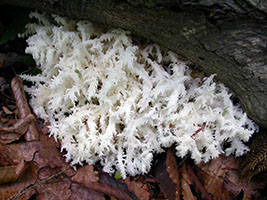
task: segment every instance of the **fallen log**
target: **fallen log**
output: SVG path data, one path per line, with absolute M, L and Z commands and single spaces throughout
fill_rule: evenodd
M 8 4 L 37 9 L 47 12 L 66 16 L 70 18 L 81 19 L 88 19 L 92 21 L 126 29 L 144 38 L 158 43 L 174 51 L 208 74 L 217 74 L 216 78 L 227 86 L 236 94 L 242 107 L 254 121 L 263 127 L 267 128 L 267 24 L 267 4 L 265 1 L 249 0 L 228 0 L 224 1 L 216 0 L 203 0 L 199 1 L 189 0 L 157 0 L 153 1 L 133 0 L 122 1 L 120 0 L 103 0 L 99 1 L 91 0 L 26 0 L 22 1 L 16 0 L 1 0 L 0 4 Z

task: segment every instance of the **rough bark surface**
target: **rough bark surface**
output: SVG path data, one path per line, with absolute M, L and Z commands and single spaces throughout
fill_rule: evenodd
M 267 128 L 267 22 L 267 2 L 264 0 L 201 0 L 197 1 L 193 0 L 156 0 L 152 1 L 136 0 L 63 0 L 1 0 L 0 4 L 9 4 L 37 9 L 51 13 L 67 16 L 71 18 L 82 19 L 88 19 L 92 21 L 126 29 L 131 31 L 136 34 L 160 44 L 174 51 L 199 67 L 208 74 L 217 73 L 217 79 L 229 87 L 237 96 L 243 108 L 253 120 L 263 127 Z

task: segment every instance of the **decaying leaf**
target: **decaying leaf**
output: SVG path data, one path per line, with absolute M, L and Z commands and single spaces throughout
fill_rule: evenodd
M 39 168 L 46 167 L 44 166 L 49 166 L 52 168 L 58 167 L 62 167 L 62 170 L 69 167 L 69 164 L 67 164 L 64 158 L 62 152 L 61 154 L 58 148 L 57 149 L 57 144 L 53 138 L 43 135 L 41 135 L 40 138 L 40 146 L 37 153 L 36 152 L 35 160 L 38 164 Z
M 188 172 L 186 168 L 186 163 L 183 163 L 183 164 L 180 170 L 181 176 L 181 192 L 184 200 L 197 200 L 197 199 L 193 194 L 190 188 L 190 185 L 192 185 L 192 183 L 189 176 Z
M 72 196 L 71 194 L 70 200 L 74 199 L 77 200 L 105 200 L 105 198 L 103 194 L 90 190 L 88 188 L 77 183 L 72 183 L 71 186 Z
M 7 183 L 15 182 L 16 181 L 22 177 L 26 171 L 30 164 L 28 163 L 30 162 L 24 162 L 26 161 L 22 160 L 17 164 L 19 165 L 15 165 L 3 167 L 0 168 L 0 184 Z
M 128 194 L 123 191 L 105 184 L 102 184 L 98 182 L 97 172 L 96 174 L 93 170 L 93 167 L 87 165 L 79 169 L 75 176 L 72 179 L 72 181 L 79 183 L 87 188 L 96 192 L 103 193 L 107 195 L 112 196 L 118 199 L 132 200 Z
M 203 163 L 197 166 L 199 167 L 196 171 L 198 176 L 206 189 L 208 193 L 212 195 L 214 199 L 229 199 L 230 197 L 230 193 L 225 189 L 224 184 L 224 180 L 226 175 L 229 170 L 235 170 L 239 168 L 239 164 L 237 161 L 237 159 L 232 156 L 226 157 L 227 156 L 222 156 L 218 158 L 213 160 L 208 163 Z
M 47 180 L 49 181 L 40 184 L 36 187 L 37 193 L 37 194 L 36 198 L 40 200 L 47 200 L 47 199 L 51 200 L 66 199 L 70 199 L 71 194 L 72 196 L 72 191 L 70 190 L 71 182 L 70 178 L 63 174 L 61 174 L 51 179 L 49 178 L 52 176 L 56 174 L 60 169 L 51 169 L 50 167 L 46 167 L 40 170 L 39 169 L 38 179 L 39 181 L 43 181 Z
M 15 164 L 19 163 L 20 160 L 30 161 L 33 160 L 34 156 L 35 153 L 39 150 L 41 146 L 39 141 L 35 141 L 31 142 L 21 142 L 16 144 L 2 145 L 2 150 L 0 153 L 6 157 L 10 162 Z
M 21 119 L 24 118 L 31 113 L 26 97 L 24 92 L 22 79 L 19 77 L 15 77 L 11 82 L 11 86 L 13 94 L 15 98 L 17 107 L 19 111 L 19 116 Z M 24 137 L 26 141 L 32 141 L 37 140 L 39 139 L 39 135 L 34 123 L 33 121 L 32 123 L 30 123 L 27 131 Z
M 24 175 L 17 181 L 13 183 L 3 184 L 0 185 L 0 199 L 10 199 L 15 198 L 19 199 L 19 197 L 22 199 L 27 199 L 36 192 L 33 190 L 29 190 L 26 194 L 22 195 L 20 195 L 21 192 L 30 185 L 35 183 L 37 179 L 37 168 L 35 163 L 33 162 L 28 162 L 25 167 L 26 169 Z
M 0 142 L 5 144 L 10 143 L 14 141 L 19 139 L 27 130 L 28 129 L 28 125 L 34 121 L 35 121 L 35 117 L 31 114 L 28 114 L 26 117 L 21 119 L 17 120 L 15 124 L 14 124 L 10 127 L 0 127 Z
M 240 179 L 240 177 L 238 177 L 238 170 L 229 170 L 231 171 L 227 172 L 225 179 L 225 187 L 232 195 L 236 197 L 241 193 L 243 193 L 243 195 L 242 199 L 244 200 L 248 200 L 253 199 L 252 197 L 257 189 L 262 189 L 264 185 L 262 184 L 257 183 L 253 182 L 247 182 L 247 180 L 243 178 L 244 179 Z
M 5 167 L 1 167 L 0 170 L 0 184 L 11 182 L 14 182 L 18 180 L 18 176 L 16 175 L 15 170 L 17 166 L 7 166 Z
M 176 185 L 172 180 L 169 175 L 166 168 L 166 159 L 165 155 L 161 155 L 163 156 L 160 156 L 159 160 L 155 168 L 155 175 L 159 184 L 160 189 L 163 193 L 165 198 L 172 200 L 176 198 Z
M 193 183 L 194 187 L 196 191 L 202 198 L 203 199 L 208 200 L 212 200 L 212 198 L 208 193 L 207 191 L 202 184 L 199 179 L 196 175 L 192 168 L 188 164 L 187 169 L 188 173 L 192 183 Z
M 149 192 L 149 188 L 147 184 L 143 183 L 140 181 L 130 180 L 130 177 L 128 177 L 125 181 L 125 182 L 127 185 L 130 192 L 136 195 L 139 200 L 147 200 L 151 199 L 151 193 Z
M 180 198 L 181 193 L 180 184 L 180 177 L 176 160 L 175 152 L 174 154 L 173 148 L 169 148 L 167 152 L 166 163 L 166 169 L 168 173 L 170 178 L 175 185 L 176 185 L 175 198 L 177 200 L 181 199 Z
M 103 184 L 107 185 L 113 188 L 115 188 L 119 191 L 121 191 L 128 195 L 131 199 L 136 200 L 137 200 L 137 197 L 132 193 L 128 190 L 128 186 L 122 181 L 118 181 L 118 180 L 111 176 L 107 173 L 103 172 L 99 167 L 99 181 L 102 185 Z M 113 196 L 112 198 L 114 198 Z
M 75 176 L 72 177 L 71 180 L 79 183 L 86 186 L 87 185 L 91 185 L 89 184 L 95 183 L 99 181 L 98 172 L 94 171 L 93 166 L 91 165 L 86 165 L 78 169 L 75 175 Z

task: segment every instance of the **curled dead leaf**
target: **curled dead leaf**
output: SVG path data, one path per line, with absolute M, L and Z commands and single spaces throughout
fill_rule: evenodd
M 10 143 L 14 141 L 19 139 L 27 130 L 28 129 L 28 125 L 34 121 L 35 121 L 35 117 L 31 114 L 28 114 L 26 117 L 18 120 L 10 127 L 0 127 L 0 142 L 4 143 L 5 144 Z
M 23 86 L 23 82 L 21 78 L 20 77 L 16 77 L 12 79 L 11 84 L 12 91 L 15 98 L 17 107 L 19 111 L 19 116 L 21 119 L 24 118 L 31 113 L 26 97 L 24 91 Z M 40 140 L 39 139 L 39 134 L 35 126 L 34 122 L 30 123 L 26 133 L 24 137 L 26 141 Z

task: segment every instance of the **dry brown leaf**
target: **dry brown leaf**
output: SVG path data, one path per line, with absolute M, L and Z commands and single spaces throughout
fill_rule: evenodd
M 17 181 L 13 183 L 3 184 L 0 185 L 0 199 L 4 199 L 15 198 L 19 199 L 18 196 L 21 199 L 27 199 L 35 193 L 35 191 L 33 190 L 28 191 L 27 193 L 22 196 L 20 196 L 20 193 L 30 185 L 35 183 L 37 179 L 37 168 L 35 163 L 33 162 L 28 162 L 27 165 L 27 169 L 24 174 L 22 178 Z
M 226 175 L 229 170 L 234 170 L 239 168 L 239 165 L 236 159 L 232 156 L 226 157 L 227 156 L 222 156 L 218 158 L 210 161 L 211 162 L 199 164 L 197 169 L 196 170 L 197 174 L 201 182 L 202 182 L 208 193 L 212 195 L 214 199 L 222 200 L 226 200 L 230 198 L 230 193 L 225 189 L 224 185 L 225 177 Z
M 19 118 L 24 118 L 31 113 L 26 97 L 24 91 L 23 86 L 23 82 L 21 78 L 20 77 L 16 77 L 12 79 L 11 84 L 12 91 L 15 98 L 17 107 L 19 111 Z M 27 131 L 24 137 L 26 141 L 30 141 L 39 140 L 39 134 L 35 126 L 35 123 L 33 122 L 31 123 L 30 123 Z
M 0 168 L 0 184 L 14 182 L 21 178 L 25 173 L 27 169 L 29 166 L 29 162 L 24 162 L 26 161 L 22 160 L 17 164 L 19 165 L 15 165 L 3 167 Z
M 2 154 L 5 158 L 6 157 L 12 162 L 16 164 L 17 163 L 21 160 L 29 161 L 33 160 L 37 163 L 38 167 L 38 169 L 48 166 L 52 168 L 60 167 L 62 171 L 63 170 L 70 167 L 70 165 L 66 162 L 62 155 L 57 148 L 56 141 L 55 143 L 54 139 L 47 136 L 41 135 L 40 140 L 41 141 L 23 142 L 16 144 L 4 145 L 4 147 L 0 145 L 0 150 L 2 149 L 2 151 L 0 151 L 0 155 Z M 75 170 L 71 169 L 65 172 L 65 173 L 71 176 L 73 175 L 74 171 Z
M 190 185 L 192 185 L 192 183 L 190 179 L 189 175 L 186 168 L 186 164 L 184 162 L 180 170 L 181 178 L 181 192 L 184 200 L 197 200 L 197 199 L 193 194 L 190 188 Z
M 81 185 L 77 183 L 72 183 L 71 186 L 72 196 L 71 194 L 70 200 L 105 200 L 104 194 L 99 193 L 88 189 L 88 188 Z
M 10 143 L 17 140 L 27 131 L 28 127 L 28 126 L 31 122 L 35 121 L 35 118 L 31 113 L 24 118 L 17 120 L 15 124 L 14 124 L 10 127 L 0 127 L 0 142 L 5 144 Z
M 128 177 L 125 181 L 126 185 L 127 183 L 128 189 L 131 193 L 135 194 L 138 199 L 141 200 L 147 200 L 151 199 L 151 194 L 150 194 L 148 185 L 139 181 L 130 180 L 130 177 Z
M 72 192 L 70 189 L 71 184 L 71 180 L 66 175 L 62 174 L 59 175 L 51 179 L 48 179 L 60 171 L 60 168 L 56 169 L 51 169 L 50 167 L 46 167 L 39 170 L 38 179 L 40 181 L 48 180 L 47 181 L 47 182 L 40 184 L 36 187 L 37 192 L 36 199 L 43 200 L 48 200 L 46 199 L 52 200 L 56 200 L 60 199 L 65 200 L 70 199 L 71 194 L 72 196 Z
M 13 142 L 19 140 L 22 135 L 22 134 L 15 133 L 15 132 L 12 133 L 8 132 L 4 132 L 6 133 L 1 132 L 0 135 L 0 142 L 4 144 L 8 144 Z
M 7 158 L 13 163 L 15 164 L 19 163 L 20 160 L 30 161 L 33 160 L 34 156 L 34 155 L 41 147 L 41 143 L 38 141 L 34 141 L 32 142 L 21 142 L 16 144 L 2 145 L 2 148 L 0 148 L 2 150 L 0 153 L 4 155 Z
M 75 175 L 75 176 L 72 177 L 71 180 L 79 183 L 85 186 L 92 183 L 97 182 L 99 181 L 98 172 L 94 171 L 94 169 L 92 165 L 86 165 L 78 169 Z
M 65 160 L 62 153 L 59 152 L 61 151 L 57 148 L 58 144 L 55 142 L 54 138 L 46 136 L 47 135 L 41 135 L 40 138 L 40 148 L 36 154 L 35 157 L 34 162 L 35 160 L 38 164 L 38 167 L 41 168 L 46 166 L 50 166 L 51 168 L 60 167 L 61 167 L 61 170 L 63 170 L 70 167 L 70 166 Z M 73 170 L 69 170 L 65 173 L 72 173 L 68 175 L 74 174 L 73 173 Z
M 107 173 L 103 172 L 98 166 L 99 176 L 99 183 L 110 186 L 112 188 L 116 188 L 118 192 L 119 191 L 123 191 L 125 193 L 134 200 L 137 200 L 137 198 L 133 193 L 129 192 L 127 185 L 121 179 L 120 181 L 112 176 L 111 176 Z M 110 195 L 111 199 L 112 199 L 116 198 L 111 196 Z
M 107 195 L 112 196 L 120 200 L 132 200 L 128 194 L 123 191 L 105 184 L 102 184 L 98 182 L 92 182 L 91 180 L 98 180 L 98 178 L 96 179 L 95 175 L 94 174 L 90 174 L 92 173 L 92 169 L 90 169 L 90 166 L 85 169 L 80 168 L 80 172 L 77 176 L 77 173 L 72 179 L 72 181 L 79 183 L 87 188 L 96 192 L 103 193 Z M 84 174 L 84 171 L 89 171 L 89 176 L 84 178 L 81 176 L 86 176 L 86 174 Z M 93 176 L 95 178 L 91 179 L 89 178 Z
M 155 167 L 155 176 L 159 184 L 160 189 L 162 193 L 163 193 L 165 198 L 172 200 L 174 200 L 176 197 L 177 185 L 174 183 L 170 177 L 166 167 L 166 157 L 162 155 L 163 156 L 160 156 L 159 160 L 156 166 Z
M 173 148 L 169 148 L 167 152 L 166 163 L 166 169 L 168 173 L 170 178 L 172 181 L 176 186 L 175 199 L 178 200 L 180 199 L 181 192 L 180 185 L 180 177 L 176 160 L 175 154 L 173 150 Z
M 191 168 L 189 164 L 188 167 L 188 173 L 192 183 L 193 183 L 194 186 L 196 191 L 202 198 L 203 199 L 208 200 L 212 200 L 212 198 L 202 184 L 199 179 L 196 175 L 192 168 Z
M 232 195 L 236 197 L 242 192 L 243 192 L 243 200 L 248 200 L 253 199 L 252 197 L 257 189 L 261 189 L 265 186 L 263 184 L 252 182 L 247 182 L 246 178 L 240 179 L 238 175 L 238 170 L 229 170 L 231 171 L 227 172 L 225 179 L 225 188 L 232 193 Z
M 17 166 L 15 165 L 11 166 L 1 167 L 0 170 L 0 184 L 11 182 L 14 182 L 18 180 L 18 176 L 16 175 L 15 170 Z

